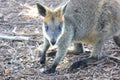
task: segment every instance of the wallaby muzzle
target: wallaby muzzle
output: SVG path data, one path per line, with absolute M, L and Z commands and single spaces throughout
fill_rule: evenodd
M 55 45 L 56 44 L 56 40 L 54 39 L 53 39 L 49 41 L 52 43 L 50 44 Z

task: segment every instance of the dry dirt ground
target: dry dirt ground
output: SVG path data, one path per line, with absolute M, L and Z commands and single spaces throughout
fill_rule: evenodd
M 42 22 L 40 18 L 38 16 L 36 12 L 36 2 L 38 2 L 44 4 L 49 7 L 55 7 L 57 6 L 62 2 L 66 0 L 0 0 L 0 35 L 16 36 L 17 34 L 17 36 L 21 35 L 27 37 L 31 37 L 38 40 L 32 40 L 28 41 L 20 40 L 0 39 L 0 80 L 120 80 L 120 48 L 117 47 L 112 40 L 107 41 L 105 44 L 105 50 L 104 48 L 105 55 L 110 55 L 114 56 L 114 59 L 107 58 L 97 61 L 94 63 L 88 65 L 88 67 L 82 69 L 78 68 L 75 72 L 68 73 L 67 71 L 71 64 L 78 60 L 80 58 L 78 57 L 89 55 L 89 53 L 87 54 L 73 55 L 75 54 L 67 54 L 64 59 L 57 68 L 58 72 L 55 73 L 50 75 L 42 74 L 42 72 L 43 68 L 39 62 L 40 57 L 38 57 L 38 50 L 41 50 L 43 41 L 42 40 L 42 35 L 41 30 Z M 54 56 L 52 57 L 47 57 L 47 61 L 46 66 L 48 66 L 52 63 Z M 92 50 L 91 46 L 86 46 L 85 50 Z M 38 35 L 38 30 L 40 35 Z M 36 47 L 41 46 L 38 48 Z

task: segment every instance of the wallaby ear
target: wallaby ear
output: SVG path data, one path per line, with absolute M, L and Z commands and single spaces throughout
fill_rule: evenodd
M 60 16 L 64 15 L 67 5 L 67 4 L 63 6 L 61 6 L 59 7 L 55 9 L 55 10 L 57 17 L 61 17 Z
M 67 0 L 69 1 L 65 2 L 64 6 L 62 8 L 62 13 L 64 16 L 64 14 L 66 10 L 66 8 L 68 4 L 70 1 L 71 0 Z
M 45 17 L 46 13 L 46 8 L 42 5 L 38 3 L 37 4 L 38 11 L 41 16 Z
M 62 8 L 62 15 L 64 15 L 67 5 L 66 3 Z

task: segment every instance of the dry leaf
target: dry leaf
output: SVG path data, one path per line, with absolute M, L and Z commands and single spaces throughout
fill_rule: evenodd
M 5 69 L 5 75 L 6 75 L 10 74 L 10 70 L 8 69 L 9 68 Z

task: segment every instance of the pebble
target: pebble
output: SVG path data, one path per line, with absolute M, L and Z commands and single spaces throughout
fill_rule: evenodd
M 1 12 L 0 14 L 0 19 L 3 19 L 4 17 L 4 16 Z

